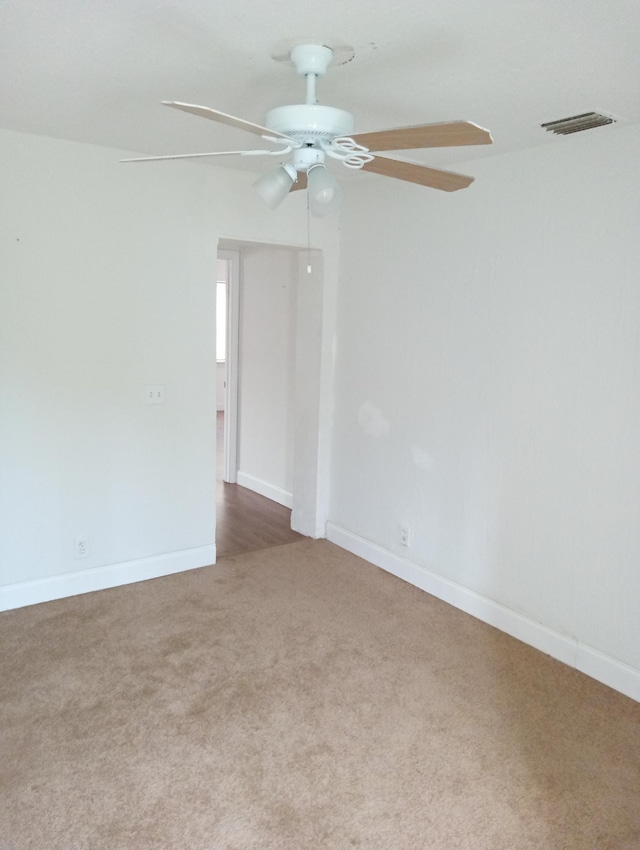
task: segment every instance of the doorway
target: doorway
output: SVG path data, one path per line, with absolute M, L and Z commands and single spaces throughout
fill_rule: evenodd
M 298 251 L 278 246 L 244 244 L 219 248 L 216 287 L 217 327 L 216 353 L 217 421 L 216 543 L 218 556 L 265 548 L 302 539 L 301 535 L 291 530 L 295 369 Z

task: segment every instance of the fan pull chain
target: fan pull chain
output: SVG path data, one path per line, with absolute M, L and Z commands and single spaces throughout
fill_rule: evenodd
M 312 273 L 311 257 L 310 234 L 310 206 L 308 190 L 306 194 L 307 200 L 307 265 L 307 275 Z

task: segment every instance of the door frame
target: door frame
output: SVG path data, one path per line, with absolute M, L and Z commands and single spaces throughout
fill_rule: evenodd
M 237 483 L 238 457 L 237 445 L 238 425 L 239 346 L 240 280 L 239 268 L 240 262 L 239 250 L 218 249 L 217 258 L 228 261 L 226 333 L 226 375 L 224 431 L 224 462 L 223 481 L 232 484 Z
M 239 395 L 242 379 L 240 372 L 241 335 L 240 322 L 240 309 L 242 301 L 242 276 L 241 253 L 243 247 L 256 245 L 290 249 L 298 252 L 298 284 L 296 314 L 296 365 L 292 505 L 291 528 L 306 536 L 316 538 L 325 536 L 328 485 L 326 460 L 330 427 L 330 395 L 327 376 L 332 360 L 326 348 L 325 306 L 326 288 L 324 252 L 320 249 L 287 244 L 219 237 L 218 257 L 229 260 L 228 325 L 227 341 L 229 362 L 225 398 L 229 408 L 225 421 L 225 456 L 224 481 L 236 484 L 241 450 L 238 438 L 238 426 L 241 413 Z M 330 280 L 337 279 L 334 256 L 330 268 Z M 310 255 L 312 259 L 312 273 L 307 270 Z

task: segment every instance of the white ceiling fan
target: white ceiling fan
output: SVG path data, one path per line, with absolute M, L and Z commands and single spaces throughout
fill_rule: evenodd
M 342 199 L 342 190 L 338 181 L 325 165 L 326 157 L 337 160 L 350 169 L 359 169 L 450 192 L 470 186 L 474 178 L 384 156 L 380 152 L 451 146 L 467 146 L 493 143 L 490 132 L 471 122 L 457 121 L 398 128 L 374 132 L 353 134 L 354 124 L 352 115 L 344 110 L 318 104 L 316 100 L 316 80 L 325 74 L 334 52 L 329 46 L 305 43 L 292 48 L 289 56 L 298 74 L 306 78 L 306 103 L 279 107 L 268 112 L 264 126 L 247 121 L 207 107 L 172 101 L 163 101 L 164 105 L 250 132 L 278 146 L 274 149 L 230 151 L 133 158 L 121 161 L 134 162 L 185 159 L 216 156 L 289 156 L 288 160 L 258 179 L 254 188 L 273 210 L 281 203 L 290 191 L 308 188 L 310 211 L 317 216 L 324 216 L 338 208 Z

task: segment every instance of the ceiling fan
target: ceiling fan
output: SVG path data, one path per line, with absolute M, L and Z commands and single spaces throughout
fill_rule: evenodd
M 288 160 L 258 179 L 254 185 L 258 194 L 274 210 L 292 190 L 308 189 L 310 211 L 313 215 L 324 216 L 336 210 L 342 201 L 342 190 L 338 181 L 324 164 L 327 157 L 337 160 L 350 169 L 359 169 L 450 192 L 470 186 L 474 178 L 384 156 L 380 152 L 451 146 L 467 146 L 493 143 L 490 132 L 471 122 L 457 121 L 404 127 L 373 132 L 353 134 L 354 125 L 353 116 L 344 110 L 318 104 L 316 100 L 316 80 L 324 75 L 332 59 L 333 51 L 330 47 L 314 44 L 302 44 L 294 47 L 288 54 L 298 74 L 306 78 L 306 103 L 279 107 L 268 112 L 264 126 L 247 121 L 207 107 L 172 101 L 163 101 L 164 105 L 255 134 L 279 147 L 269 150 L 247 150 L 146 157 L 122 160 L 126 162 L 169 160 L 217 156 L 290 156 Z

